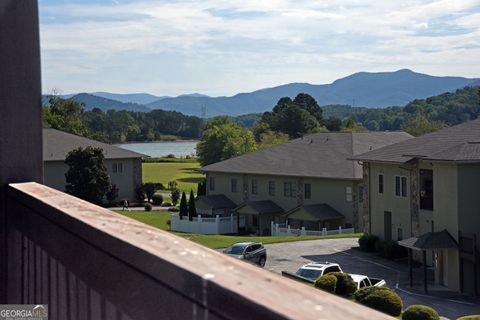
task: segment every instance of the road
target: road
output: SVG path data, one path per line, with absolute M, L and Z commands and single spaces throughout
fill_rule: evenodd
M 421 304 L 429 306 L 437 310 L 443 319 L 455 319 L 460 316 L 475 314 L 480 314 L 480 301 L 456 293 L 443 290 L 431 290 L 432 294 L 426 296 L 423 291 L 412 289 L 408 286 L 408 268 L 404 265 L 380 258 L 372 254 L 365 253 L 352 248 L 357 246 L 357 239 L 322 239 L 324 240 L 303 241 L 265 245 L 268 257 L 265 269 L 278 273 L 284 270 L 294 272 L 302 265 L 309 262 L 334 262 L 339 264 L 345 272 L 350 273 L 363 274 L 371 277 L 385 279 L 388 287 L 394 288 L 403 299 L 405 307 L 414 304 Z M 417 269 L 414 276 L 415 286 L 421 288 L 421 270 Z

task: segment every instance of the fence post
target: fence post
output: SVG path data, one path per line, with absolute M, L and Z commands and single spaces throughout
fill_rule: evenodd
M 197 215 L 197 233 L 202 233 L 202 219 L 201 215 Z M 193 227 L 192 230 L 193 232 Z
M 220 234 L 220 219 L 218 213 L 215 218 L 216 232 L 216 234 Z
M 301 229 L 301 235 L 304 236 L 306 235 L 306 231 L 304 226 L 302 226 Z
M 343 227 L 339 226 L 339 234 L 342 234 L 342 228 Z
M 234 222 L 234 217 L 232 212 L 230 215 L 230 229 L 231 233 L 236 233 L 239 231 L 234 229 L 236 225 Z
M 290 236 L 291 235 L 290 232 L 291 234 L 290 225 L 287 225 L 287 235 Z
M 275 236 L 276 235 L 275 232 L 275 225 L 273 221 L 271 221 L 271 236 Z
M 322 234 L 323 236 L 327 235 L 327 231 L 325 227 L 322 229 Z

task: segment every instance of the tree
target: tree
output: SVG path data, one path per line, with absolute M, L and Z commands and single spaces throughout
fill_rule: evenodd
M 330 131 L 337 132 L 341 130 L 342 128 L 342 122 L 339 118 L 333 117 L 329 117 L 331 118 L 325 119 L 322 121 L 323 125 Z
M 110 190 L 106 193 L 106 197 L 109 205 L 113 204 L 113 203 L 117 197 L 118 199 L 119 190 L 116 186 L 115 184 L 112 184 Z
M 176 206 L 180 197 L 180 191 L 177 189 L 173 189 L 171 192 L 171 197 L 172 203 L 175 207 Z
M 105 195 L 111 188 L 111 184 L 104 161 L 103 149 L 99 148 L 96 148 L 89 146 L 85 148 L 81 147 L 71 151 L 67 155 L 65 162 L 69 167 L 69 168 L 66 174 L 66 191 L 71 194 L 87 201 L 98 204 L 101 204 Z
M 82 117 L 84 113 L 84 105 L 81 104 L 71 99 L 63 99 L 56 96 L 52 95 L 48 97 L 49 105 L 42 108 L 43 118 L 43 126 L 45 127 L 59 130 L 82 136 L 87 134 L 87 129 L 82 121 Z
M 194 190 L 191 190 L 188 205 L 188 216 L 190 221 L 192 221 L 193 217 L 197 215 L 195 204 L 195 197 L 193 191 Z
M 206 194 L 206 183 L 205 179 L 202 179 L 202 181 L 198 182 L 197 187 L 197 195 L 200 196 L 205 196 Z
M 341 131 L 344 132 L 367 132 L 368 130 L 360 124 L 356 123 L 352 118 L 350 118 L 346 121 L 345 126 Z
M 252 131 L 241 127 L 225 117 L 217 117 L 207 122 L 207 123 L 201 139 L 197 145 L 197 155 L 202 166 L 228 159 L 245 153 L 255 151 L 257 147 Z
M 438 130 L 446 126 L 442 122 L 429 121 L 425 116 L 421 114 L 417 114 L 416 116 L 409 119 L 401 125 L 401 129 L 406 132 L 414 136 L 418 136 Z
M 319 125 L 314 117 L 309 114 L 306 110 L 299 107 L 295 105 L 292 105 L 280 113 L 278 120 L 277 129 L 282 132 L 288 134 L 290 138 L 297 138 L 302 136 L 309 132 Z
M 186 216 L 189 214 L 188 209 L 187 203 L 186 196 L 185 192 L 182 192 L 182 195 L 180 203 L 179 214 L 180 220 L 181 220 Z
M 148 202 L 152 202 L 151 201 L 156 190 L 155 189 L 155 184 L 151 183 L 145 183 L 143 187 L 143 189 L 147 198 Z

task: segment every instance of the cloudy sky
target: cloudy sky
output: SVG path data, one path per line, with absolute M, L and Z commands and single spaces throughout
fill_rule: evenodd
M 175 95 L 196 92 L 212 95 L 229 95 L 292 82 L 329 83 L 338 78 L 360 71 L 392 71 L 404 68 L 434 75 L 455 75 L 480 78 L 480 0 L 450 0 L 446 1 L 396 0 L 373 1 L 363 0 L 264 0 L 147 1 L 111 0 L 39 0 L 41 31 L 43 89 L 46 93 L 55 88 L 63 93 L 78 92 L 106 91 L 122 93 L 145 92 L 160 95 Z

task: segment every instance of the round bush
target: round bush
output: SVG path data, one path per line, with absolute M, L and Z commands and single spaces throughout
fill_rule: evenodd
M 335 293 L 337 284 L 337 277 L 331 274 L 327 274 L 320 277 L 315 281 L 314 286 L 319 289 L 332 293 Z
M 163 196 L 160 194 L 154 194 L 152 198 L 152 201 L 154 205 L 159 206 L 162 204 L 163 200 Z
M 480 320 L 480 315 L 471 315 L 467 316 L 463 316 L 457 319 L 458 320 Z
M 145 211 L 149 212 L 150 211 L 152 210 L 152 205 L 149 203 L 145 203 L 144 206 Z
M 162 203 L 162 206 L 165 207 L 171 207 L 172 205 L 173 204 L 169 202 L 166 202 Z
M 402 319 L 405 320 L 439 320 L 440 318 L 437 312 L 432 308 L 427 306 L 421 305 L 411 305 L 406 309 L 402 315 Z
M 348 297 L 354 294 L 357 289 L 357 285 L 356 284 L 353 280 L 351 276 L 346 273 L 340 272 L 334 272 L 327 275 L 330 275 L 335 276 L 337 279 L 335 294 L 342 296 Z
M 376 291 L 383 290 L 390 290 L 389 288 L 383 287 L 368 286 L 361 288 L 355 292 L 354 296 L 355 300 L 355 301 L 360 302 L 366 297 L 372 293 Z
M 360 248 L 363 251 L 369 252 L 373 252 L 376 250 L 375 245 L 375 243 L 379 241 L 379 239 L 377 236 L 373 235 L 363 235 L 358 240 Z
M 392 290 L 375 290 L 362 299 L 359 303 L 379 311 L 383 312 L 392 316 L 399 316 L 402 311 L 403 303 L 399 295 Z

